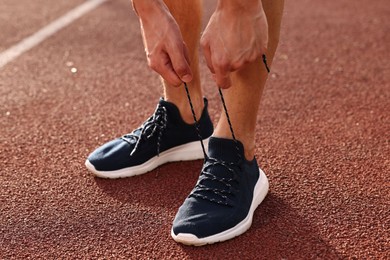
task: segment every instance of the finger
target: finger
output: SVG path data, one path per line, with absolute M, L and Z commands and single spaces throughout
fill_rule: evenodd
M 217 86 L 223 89 L 229 88 L 231 85 L 231 83 L 230 72 L 225 70 L 220 70 L 217 68 L 216 67 L 216 72 L 213 76 L 216 82 Z
M 208 45 L 204 45 L 202 46 L 203 48 L 203 52 L 206 62 L 207 65 L 209 69 L 212 74 L 215 74 L 215 72 L 212 62 L 211 57 L 211 53 L 210 46 Z
M 159 60 L 152 59 L 148 59 L 149 67 L 158 73 L 165 80 L 171 85 L 176 86 L 180 86 L 182 83 L 182 81 L 175 72 L 173 68 L 172 64 L 167 53 L 162 53 Z
M 182 45 L 182 47 L 175 50 L 171 51 L 168 53 L 170 58 L 173 69 L 178 77 L 183 81 L 186 82 L 190 82 L 192 79 L 192 73 L 191 69 L 189 65 L 188 51 L 185 45 Z
M 160 74 L 169 84 L 175 87 L 178 87 L 182 85 L 183 81 L 176 73 L 171 62 L 169 62 L 164 66 L 165 70 L 163 72 L 164 75 Z
M 232 62 L 231 68 L 231 72 L 239 70 L 244 67 L 245 64 L 249 62 L 245 62 L 241 60 L 238 61 L 233 63 Z

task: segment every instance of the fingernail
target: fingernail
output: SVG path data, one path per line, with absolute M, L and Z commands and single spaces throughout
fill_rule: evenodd
M 192 76 L 188 74 L 186 76 L 185 74 L 182 78 L 182 79 L 184 82 L 188 82 L 192 80 Z

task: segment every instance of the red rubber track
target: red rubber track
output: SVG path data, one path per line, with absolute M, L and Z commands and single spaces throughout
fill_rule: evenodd
M 54 4 L 52 0 L 36 0 L 32 1 L 26 0 L 2 0 L 0 3 L 0 23 L 1 27 L 0 32 L 0 52 L 5 50 L 13 44 L 15 44 L 25 37 L 27 37 L 37 31 L 50 22 L 56 19 L 70 9 L 84 2 L 80 0 L 56 1 Z
M 390 74 L 389 59 L 390 25 L 388 21 L 390 6 L 387 0 L 329 1 L 315 1 L 303 0 L 287 1 L 280 45 L 263 99 L 258 120 L 256 153 L 258 161 L 269 177 L 270 193 L 256 211 L 251 229 L 243 235 L 227 242 L 198 248 L 176 244 L 170 237 L 171 223 L 176 211 L 195 183 L 202 164 L 200 161 L 167 164 L 148 174 L 127 179 L 109 180 L 95 178 L 84 168 L 84 160 L 93 149 L 107 141 L 130 131 L 152 113 L 161 93 L 158 77 L 147 68 L 137 21 L 127 0 L 111 0 L 75 22 L 41 44 L 0 69 L 0 258 L 53 259 L 57 258 L 146 259 L 330 259 L 346 258 L 367 259 L 390 259 L 390 159 Z M 44 4 L 50 17 L 34 12 L 43 9 L 27 1 L 7 1 L 0 8 L 0 50 L 4 50 L 75 6 L 82 1 L 33 1 Z M 215 122 L 221 107 L 217 91 L 203 62 L 202 77 L 212 116 Z M 205 2 L 208 16 L 214 3 Z M 21 25 L 15 15 L 25 19 Z M 72 67 L 77 68 L 77 73 L 70 72 Z

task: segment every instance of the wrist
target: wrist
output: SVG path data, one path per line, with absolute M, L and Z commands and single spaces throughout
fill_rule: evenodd
M 161 0 L 132 0 L 132 4 L 134 12 L 135 12 L 140 19 L 142 19 L 148 16 L 149 16 L 158 10 L 165 9 L 167 8 L 163 1 Z

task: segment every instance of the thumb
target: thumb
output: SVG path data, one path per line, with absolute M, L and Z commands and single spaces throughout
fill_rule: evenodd
M 217 68 L 214 75 L 213 73 L 213 77 L 218 87 L 225 89 L 230 87 L 232 83 L 231 84 L 230 72 L 222 71 L 218 69 Z
M 177 51 L 177 50 L 170 54 L 170 58 L 172 63 L 173 68 L 175 72 L 183 82 L 189 82 L 191 81 L 193 77 L 191 69 L 189 64 L 190 64 L 188 52 L 188 50 L 185 44 L 183 44 L 182 51 Z

